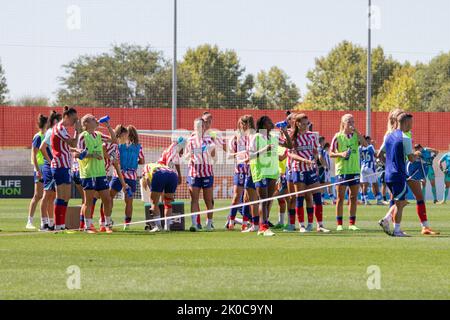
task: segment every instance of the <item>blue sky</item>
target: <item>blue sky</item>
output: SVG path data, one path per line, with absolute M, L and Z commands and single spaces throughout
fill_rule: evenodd
M 144 45 L 148 44 L 164 52 L 169 59 L 172 54 L 173 0 L 15 0 L 2 3 L 0 14 L 0 58 L 6 73 L 11 100 L 26 95 L 45 95 L 53 98 L 58 85 L 57 77 L 63 75 L 62 65 L 82 54 L 95 54 L 109 50 L 111 44 L 126 42 Z M 187 48 L 206 43 L 216 44 L 220 47 L 236 50 L 247 72 L 256 73 L 262 69 L 266 70 L 275 65 L 281 67 L 300 88 L 303 95 L 306 90 L 306 71 L 314 66 L 314 58 L 325 54 L 340 41 L 348 40 L 365 46 L 367 41 L 367 0 L 310 0 L 178 0 L 179 12 L 178 31 L 179 59 Z M 428 61 L 436 54 L 450 50 L 450 0 L 371 0 L 379 13 L 376 23 L 377 29 L 373 31 L 373 46 L 382 45 L 387 53 L 401 61 Z M 66 12 L 72 6 L 80 9 L 80 24 L 74 28 L 67 25 L 76 15 Z

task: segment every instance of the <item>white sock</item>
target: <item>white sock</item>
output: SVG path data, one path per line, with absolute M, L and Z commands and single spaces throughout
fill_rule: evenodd
M 242 225 L 243 221 L 241 218 L 235 218 L 234 222 L 236 223 L 234 224 L 238 224 Z
M 112 223 L 111 217 L 105 216 L 105 222 L 107 226 L 110 226 Z
M 92 219 L 86 219 L 86 224 L 85 224 L 87 229 L 91 227 L 92 223 Z
M 424 227 L 429 227 L 429 225 L 428 221 L 425 221 L 421 223 L 421 226 Z
M 399 231 L 400 233 L 400 223 L 397 224 L 397 223 L 392 224 L 394 225 L 394 232 L 398 233 Z
M 53 227 L 54 225 L 54 220 L 55 219 L 49 218 L 48 222 L 49 221 L 48 223 L 49 227 Z
M 195 227 L 197 225 L 196 216 L 197 215 L 192 215 L 191 217 L 192 223 Z
M 285 213 L 280 212 L 279 215 L 279 219 L 278 223 L 280 224 L 284 224 L 285 222 Z
M 213 219 L 207 219 L 207 226 L 211 226 L 213 222 Z
M 49 224 L 49 220 L 48 217 L 44 217 L 42 218 L 41 219 L 41 227 L 44 227 L 47 223 L 47 225 Z
M 161 221 L 162 220 L 159 220 L 154 222 L 156 226 L 160 229 L 162 228 Z M 157 219 L 161 218 L 161 215 L 153 215 L 155 216 L 152 218 Z
M 29 224 L 33 224 L 33 217 L 29 216 L 28 218 L 28 222 Z

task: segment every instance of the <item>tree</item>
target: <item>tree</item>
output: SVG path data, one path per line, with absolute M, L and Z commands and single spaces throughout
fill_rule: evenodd
M 153 50 L 149 46 L 143 47 L 135 45 L 122 44 L 113 46 L 110 54 L 106 53 L 96 56 L 82 56 L 63 66 L 67 75 L 59 79 L 64 87 L 57 91 L 58 104 L 63 104 L 86 106 L 122 107 L 168 107 L 171 103 L 171 78 L 169 65 L 163 57 L 161 52 Z
M 7 95 L 9 91 L 7 87 L 7 84 L 5 74 L 0 60 L 0 105 L 7 104 Z
M 296 85 L 291 81 L 290 81 L 288 76 L 284 71 L 279 68 L 274 66 L 268 72 L 264 71 L 260 71 L 256 76 L 255 91 L 252 97 L 253 104 L 259 109 L 291 109 L 298 104 L 300 97 L 300 92 Z
M 417 67 L 416 79 L 421 100 L 422 111 L 446 111 L 450 110 L 450 106 L 448 103 L 449 90 L 450 84 L 450 52 L 446 53 L 442 53 L 431 60 L 429 64 L 419 64 Z
M 374 102 L 377 111 L 389 111 L 395 108 L 401 108 L 410 111 L 418 111 L 420 108 L 420 96 L 418 92 L 418 89 L 415 78 L 416 69 L 409 64 L 405 64 L 404 66 L 396 68 L 390 78 L 385 81 L 377 97 L 375 98 Z
M 218 47 L 205 44 L 193 49 L 189 49 L 184 56 L 182 61 L 179 65 L 180 106 L 185 107 L 222 108 L 242 108 L 250 106 L 250 97 L 253 86 L 253 77 L 250 75 L 244 76 L 245 68 L 241 66 L 237 54 L 231 50 L 221 51 Z
M 13 104 L 17 106 L 49 106 L 50 102 L 48 98 L 44 96 L 34 96 L 29 95 L 18 98 Z
M 315 59 L 315 68 L 307 72 L 307 77 L 310 82 L 307 86 L 309 91 L 306 96 L 304 101 L 305 105 L 311 105 L 320 110 L 360 110 L 364 109 L 366 101 L 366 88 L 367 50 L 346 40 L 334 47 L 327 56 Z M 377 46 L 372 53 L 372 72 L 373 76 L 372 85 L 372 97 L 376 96 L 381 88 L 385 79 L 389 78 L 394 69 L 400 65 L 390 57 L 386 57 L 382 48 Z

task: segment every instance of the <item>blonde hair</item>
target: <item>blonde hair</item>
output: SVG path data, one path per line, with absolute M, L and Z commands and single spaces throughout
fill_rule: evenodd
M 96 119 L 95 118 L 92 114 L 88 114 L 84 115 L 81 119 L 81 124 L 84 131 L 88 130 L 86 128 L 86 122 L 92 119 Z
M 344 132 L 345 124 L 352 118 L 354 118 L 352 114 L 346 114 L 341 117 L 340 128 L 340 133 L 343 133 Z
M 388 116 L 387 129 L 385 135 L 389 134 L 394 130 L 397 128 L 398 122 L 398 117 L 405 111 L 399 108 L 396 108 L 396 109 L 390 111 Z

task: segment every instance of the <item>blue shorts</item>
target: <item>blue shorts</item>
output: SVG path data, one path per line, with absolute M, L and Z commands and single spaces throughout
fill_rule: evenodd
M 387 185 L 395 201 L 398 201 L 405 200 L 408 190 L 407 186 L 406 181 L 402 181 L 404 182 L 387 182 Z
M 247 175 L 246 176 L 244 184 L 244 188 L 247 189 L 251 189 L 255 190 L 256 189 L 255 182 L 254 184 L 253 179 L 251 173 L 250 173 Z
M 327 182 L 326 179 L 326 173 L 325 168 L 321 167 L 319 169 L 319 182 L 322 184 Z
M 258 188 L 265 188 L 269 185 L 270 181 L 275 180 L 270 178 L 269 178 L 265 178 L 259 181 L 255 182 L 255 187 Z
M 247 175 L 243 173 L 235 173 L 233 179 L 233 185 L 236 186 L 240 187 L 244 187 Z
M 80 175 L 79 171 L 72 171 L 72 178 L 73 182 L 77 185 L 81 185 L 82 183 L 80 176 Z
M 406 167 L 406 172 L 409 180 L 419 181 L 427 179 L 426 178 L 426 169 L 419 161 L 411 162 L 408 161 Z
M 287 189 L 287 182 L 286 175 L 281 175 L 279 178 L 278 182 L 280 183 L 280 189 L 279 187 L 278 191 L 280 194 L 284 193 Z
M 81 183 L 83 190 L 89 190 L 102 191 L 108 189 L 109 189 L 108 181 L 105 175 L 104 177 L 86 178 L 81 178 Z
M 39 166 L 39 171 L 41 174 L 41 179 L 38 179 L 37 177 L 37 173 L 35 170 L 33 173 L 34 177 L 34 181 L 35 185 L 37 183 L 42 183 L 44 182 L 43 175 L 43 165 L 41 166 Z
M 205 189 L 213 187 L 214 182 L 214 178 L 213 176 L 200 178 L 201 177 L 192 177 L 188 176 L 187 179 L 187 184 L 192 187 L 196 187 L 198 188 Z
M 72 179 L 71 178 L 71 169 L 69 168 L 51 168 L 53 176 L 56 186 L 58 186 L 62 184 L 71 184 Z
M 286 177 L 287 183 L 293 183 L 293 179 L 292 172 L 289 170 L 287 170 L 286 173 Z
M 122 189 L 122 185 L 119 178 L 117 177 L 113 177 L 109 185 L 110 188 L 118 192 L 120 192 Z M 128 179 L 124 179 L 126 184 L 130 187 L 132 192 L 135 193 L 136 191 L 136 180 Z
M 42 171 L 43 175 L 44 190 L 47 191 L 55 191 L 55 183 L 50 165 L 48 164 L 44 164 Z
M 165 171 L 158 170 L 153 173 L 152 181 L 151 182 L 150 191 L 154 192 L 175 193 L 178 185 L 178 177 L 177 173 L 171 171 L 163 170 Z
M 340 182 L 348 180 L 355 179 L 355 180 L 350 181 L 343 183 L 339 184 L 343 186 L 348 186 L 348 187 L 361 184 L 360 183 L 360 174 L 345 174 L 343 175 L 337 175 L 336 178 L 336 182 Z
M 292 172 L 293 179 L 293 183 L 297 184 L 298 183 L 302 183 L 308 186 L 319 182 L 319 178 L 315 170 L 308 170 L 310 171 L 300 172 Z

